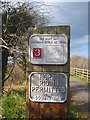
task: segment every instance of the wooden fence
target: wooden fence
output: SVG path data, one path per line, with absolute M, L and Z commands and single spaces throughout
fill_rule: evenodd
M 73 68 L 71 67 L 70 69 L 71 73 L 77 76 L 79 76 L 88 80 L 90 79 L 90 70 L 81 69 L 77 68 Z

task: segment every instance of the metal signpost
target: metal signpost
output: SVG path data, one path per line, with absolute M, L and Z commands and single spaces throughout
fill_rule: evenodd
M 38 35 L 38 34 L 36 35 L 32 35 L 29 40 L 30 44 L 29 42 L 30 46 L 30 51 L 29 49 L 30 54 L 29 59 L 30 57 L 30 62 L 33 64 L 65 64 L 67 62 L 68 52 L 68 41 L 66 36 L 62 34 L 42 34 Z
M 40 28 L 35 31 L 35 29 L 29 39 L 29 61 L 27 64 L 27 93 L 26 98 L 27 100 L 28 118 L 60 118 L 62 119 L 67 118 L 68 108 L 68 103 L 69 97 L 68 99 L 69 80 L 70 60 L 70 27 L 68 26 L 59 26 L 55 27 L 50 27 Z

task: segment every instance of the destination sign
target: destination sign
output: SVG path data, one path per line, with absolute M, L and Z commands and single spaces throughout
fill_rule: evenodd
M 32 64 L 65 64 L 67 62 L 68 54 L 68 41 L 66 36 L 62 34 L 38 34 L 36 35 L 32 35 L 29 40 L 29 59 Z
M 37 102 L 55 102 L 62 103 L 66 101 L 67 99 L 67 78 L 66 74 L 62 73 L 31 73 L 30 77 L 29 88 L 29 97 L 32 101 Z

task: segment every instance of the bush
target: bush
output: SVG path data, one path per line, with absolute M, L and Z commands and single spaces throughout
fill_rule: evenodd
M 21 91 L 12 90 L 11 92 L 3 96 L 2 101 L 2 117 L 11 120 L 9 119 L 16 118 L 14 119 L 26 118 L 26 106 L 25 97 L 25 93 L 21 92 L 23 91 L 19 92 Z

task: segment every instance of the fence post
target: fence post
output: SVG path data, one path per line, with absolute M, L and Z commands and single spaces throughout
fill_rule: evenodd
M 76 77 L 77 75 L 77 70 L 78 69 L 74 68 L 75 72 Z
M 84 77 L 84 68 L 82 74 L 83 72 L 82 77 L 83 79 Z
M 87 71 L 87 81 L 88 79 L 88 69 Z

